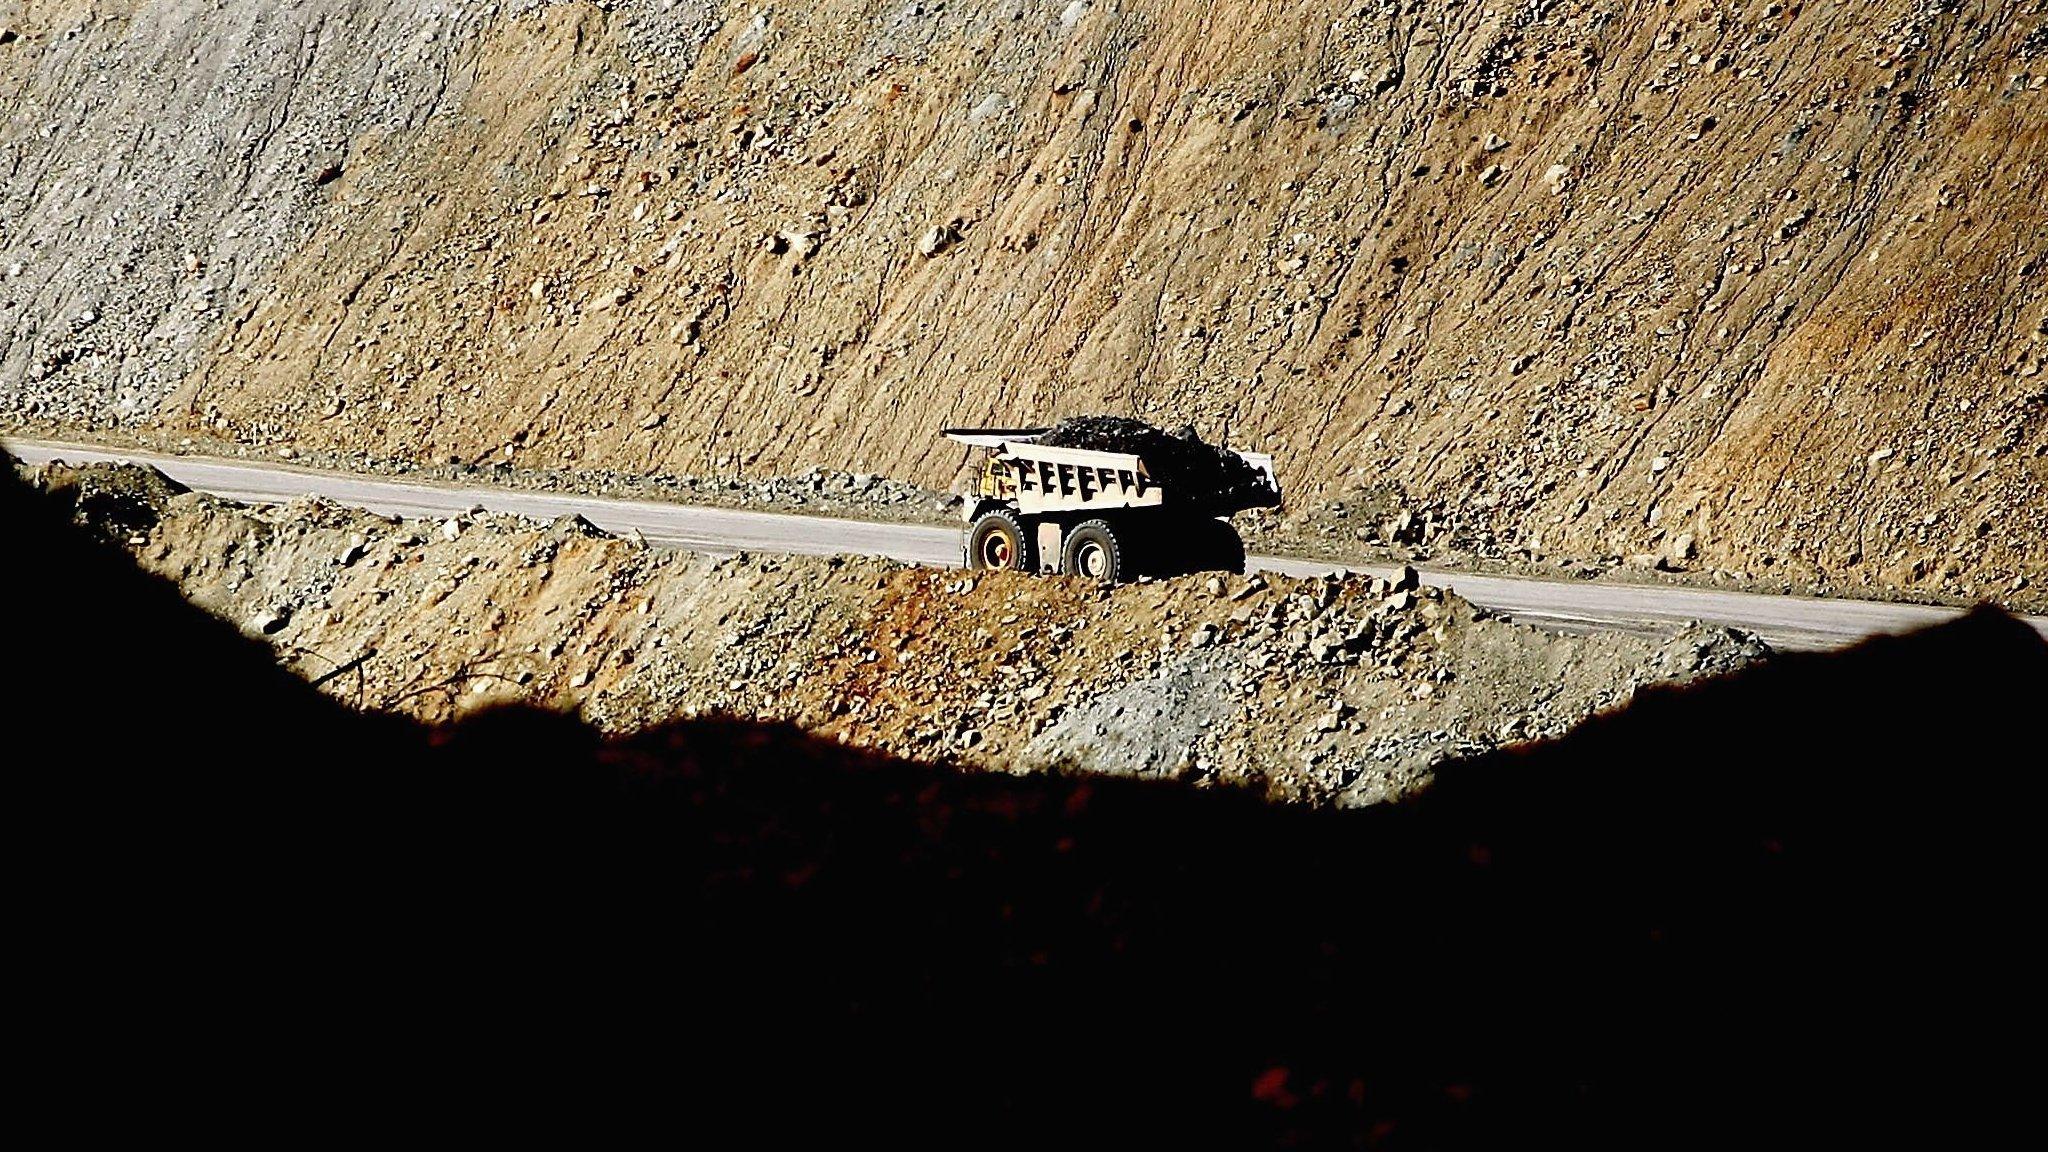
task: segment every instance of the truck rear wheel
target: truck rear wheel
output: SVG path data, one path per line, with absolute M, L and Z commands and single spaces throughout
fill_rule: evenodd
M 1083 522 L 1069 532 L 1063 547 L 1062 572 L 1113 583 L 1123 579 L 1127 571 L 1127 561 L 1117 532 L 1107 521 L 1096 519 Z
M 1221 571 L 1242 576 L 1245 572 L 1247 557 L 1242 537 L 1228 521 L 1212 519 L 1203 527 L 1201 570 Z
M 1150 526 L 1143 550 L 1147 574 L 1162 578 L 1178 577 L 1208 571 L 1218 571 L 1240 574 L 1244 572 L 1246 557 L 1243 542 L 1233 526 L 1225 520 L 1203 517 L 1159 518 L 1156 524 Z
M 1033 571 L 1036 567 L 1032 540 L 1020 518 L 1008 509 L 997 509 L 986 513 L 974 521 L 968 532 L 966 561 L 969 569 L 1003 569 Z

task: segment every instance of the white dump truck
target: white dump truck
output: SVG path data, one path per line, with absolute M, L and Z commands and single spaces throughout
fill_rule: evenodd
M 1213 448 L 1195 441 L 1172 440 L 1152 429 L 1151 447 L 1134 453 L 1040 443 L 1048 428 L 950 428 L 941 431 L 950 440 L 987 451 L 978 471 L 977 496 L 966 503 L 965 565 L 969 568 L 1076 574 L 1111 582 L 1208 570 L 1243 572 L 1246 550 L 1227 517 L 1248 508 L 1278 506 L 1281 495 L 1270 455 Z M 1227 468 L 1212 464 L 1219 452 Z M 1205 467 L 1187 468 L 1190 458 Z

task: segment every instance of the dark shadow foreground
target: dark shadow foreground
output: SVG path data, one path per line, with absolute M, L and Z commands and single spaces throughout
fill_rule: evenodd
M 2048 645 L 1998 612 L 1830 657 L 1792 657 L 1685 693 L 1658 692 L 1557 742 L 1447 768 L 1430 794 L 1402 807 L 1342 814 L 1275 808 L 1243 795 L 1114 780 L 969 776 L 851 753 L 781 726 L 687 723 L 607 743 L 570 718 L 508 711 L 437 731 L 337 708 L 7 475 L 2 482 L 12 824 L 20 868 L 13 945 L 27 974 L 20 1045 L 75 1132 L 139 1124 L 165 1134 L 598 1138 L 645 1131 L 665 1141 L 765 1144 L 1459 1147 L 1969 1143 L 2029 1118 L 2034 1031 L 2039 727 L 2048 690 Z

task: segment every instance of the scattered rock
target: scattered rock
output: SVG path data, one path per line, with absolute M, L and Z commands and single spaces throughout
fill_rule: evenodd
M 566 514 L 555 518 L 550 524 L 549 533 L 550 539 L 561 540 L 573 537 L 595 539 L 608 537 L 608 533 L 578 514 Z
M 599 292 L 592 299 L 589 305 L 589 311 L 600 313 L 608 311 L 631 300 L 634 295 L 633 289 L 626 285 L 617 285 Z
M 1388 543 L 1415 543 L 1419 537 L 1418 522 L 1412 512 L 1406 509 L 1399 509 L 1381 525 L 1381 537 Z
M 959 234 L 949 225 L 934 225 L 923 234 L 918 243 L 918 252 L 928 258 L 934 257 L 944 251 L 959 239 Z

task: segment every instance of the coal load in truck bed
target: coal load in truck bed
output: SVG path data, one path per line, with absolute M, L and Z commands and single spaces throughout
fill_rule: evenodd
M 1083 416 L 1064 419 L 1036 440 L 1050 446 L 1137 455 L 1143 462 L 1151 478 L 1164 489 L 1169 504 L 1207 515 L 1222 515 L 1247 508 L 1277 505 L 1279 499 L 1262 472 L 1233 451 L 1205 443 L 1191 434 L 1175 435 L 1134 419 L 1112 416 Z

